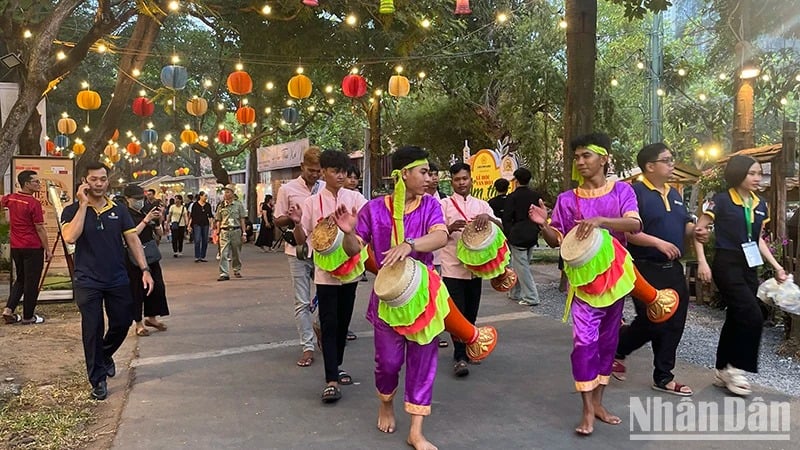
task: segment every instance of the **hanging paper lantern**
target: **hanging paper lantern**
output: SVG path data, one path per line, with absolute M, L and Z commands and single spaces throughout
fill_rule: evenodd
M 342 90 L 345 96 L 352 98 L 358 98 L 364 96 L 367 91 L 367 82 L 362 76 L 354 74 L 349 74 L 342 79 Z
M 230 93 L 237 95 L 245 95 L 252 92 L 253 83 L 251 77 L 246 71 L 239 70 L 230 74 L 227 79 L 227 86 Z
M 206 100 L 202 98 L 194 98 L 187 101 L 186 108 L 188 113 L 193 116 L 198 117 L 203 115 L 207 112 L 208 105 Z
M 395 7 L 393 1 L 394 0 L 382 0 L 380 1 L 379 12 L 381 14 L 393 14 L 395 11 Z
M 51 155 L 55 152 L 56 148 L 56 144 L 52 141 L 48 139 L 46 142 L 46 152 Z
M 190 145 L 195 144 L 199 139 L 198 135 L 195 131 L 188 129 L 185 130 L 180 133 L 180 138 L 183 143 Z
M 470 10 L 469 0 L 456 0 L 456 5 L 454 13 L 457 15 L 467 15 L 472 13 L 471 8 Z
M 173 142 L 169 141 L 164 141 L 161 146 L 161 150 L 163 154 L 170 155 L 174 153 L 175 151 L 175 145 Z
M 61 118 L 57 123 L 57 128 L 60 133 L 67 135 L 75 133 L 77 129 L 77 125 L 74 119 L 70 118 Z
M 188 80 L 188 73 L 186 68 L 182 66 L 172 65 L 163 67 L 160 76 L 161 82 L 166 87 L 175 90 L 180 90 L 184 89 Z
M 120 130 L 116 129 L 115 130 L 110 139 L 110 140 L 115 141 L 117 141 L 119 137 L 119 131 Z
M 307 6 L 314 7 L 318 6 L 318 0 L 303 0 L 302 3 Z
M 141 145 L 135 142 L 131 142 L 127 144 L 126 149 L 129 155 L 134 156 L 138 155 L 141 151 Z
M 69 138 L 65 135 L 61 134 L 62 135 L 57 135 L 55 138 L 55 147 L 63 149 L 68 147 L 70 143 L 70 142 Z
M 120 154 L 116 154 L 108 158 L 110 159 L 112 163 L 117 163 L 120 161 L 121 157 L 121 155 Z
M 404 76 L 400 75 L 395 75 L 390 77 L 389 84 L 389 92 L 391 96 L 398 97 L 404 97 L 408 95 L 410 88 L 410 84 L 408 78 Z
M 149 99 L 145 97 L 139 97 L 133 100 L 132 107 L 133 113 L 138 116 L 143 117 L 147 117 L 151 116 L 154 112 L 155 108 L 155 104 Z
M 102 102 L 99 94 L 95 91 L 89 90 L 87 89 L 78 93 L 76 97 L 76 102 L 78 107 L 83 110 L 96 110 L 100 108 Z
M 283 120 L 289 124 L 293 124 L 297 122 L 299 117 L 298 116 L 298 112 L 295 108 L 291 107 L 287 107 L 282 110 L 282 116 Z
M 224 129 L 219 131 L 217 136 L 220 143 L 225 144 L 225 145 L 230 144 L 233 140 L 233 136 L 231 132 L 227 130 Z
M 140 139 L 142 143 L 147 144 L 155 144 L 158 139 L 158 134 L 155 130 L 151 129 L 147 129 L 142 132 Z
M 252 107 L 246 106 L 241 106 L 236 112 L 236 118 L 239 123 L 243 125 L 251 124 L 251 123 L 255 122 L 255 111 Z
M 118 150 L 116 146 L 111 144 L 108 144 L 104 149 L 103 153 L 108 157 L 113 160 L 113 156 L 117 156 L 118 154 Z
M 150 173 L 151 176 L 153 176 L 157 175 L 157 171 L 155 170 L 151 170 Z
M 297 99 L 303 99 L 309 97 L 312 91 L 312 82 L 306 75 L 298 74 L 290 79 L 287 88 L 290 96 Z
M 80 142 L 77 142 L 73 145 L 72 149 L 74 154 L 78 156 L 82 155 L 85 152 L 86 148 L 84 144 Z

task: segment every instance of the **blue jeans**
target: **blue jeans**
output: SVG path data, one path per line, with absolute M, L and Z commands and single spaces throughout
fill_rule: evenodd
M 313 351 L 316 343 L 316 338 L 313 329 L 313 315 L 309 308 L 312 297 L 311 290 L 314 274 L 314 265 L 312 259 L 298 260 L 295 256 L 287 255 L 289 262 L 289 267 L 293 282 L 295 297 L 294 301 L 295 319 L 298 332 L 300 336 L 303 351 Z
M 192 234 L 194 241 L 194 255 L 195 259 L 205 259 L 207 251 L 209 236 L 209 226 L 193 225 L 192 228 L 193 229 Z
M 511 266 L 516 273 L 518 278 L 517 284 L 509 291 L 509 297 L 511 300 L 520 301 L 524 300 L 532 305 L 539 303 L 539 296 L 529 263 L 532 255 L 532 248 L 526 248 L 510 246 L 511 254 Z

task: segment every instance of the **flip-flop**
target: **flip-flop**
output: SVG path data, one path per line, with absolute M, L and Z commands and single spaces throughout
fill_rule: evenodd
M 333 403 L 339 400 L 342 396 L 341 391 L 338 387 L 334 386 L 326 386 L 322 393 L 321 398 L 323 403 Z
M 3 318 L 6 324 L 12 324 L 20 322 L 22 318 L 20 314 L 10 314 L 12 315 L 3 314 Z
M 612 367 L 612 376 L 616 379 L 620 381 L 624 381 L 627 379 L 626 372 L 626 368 L 624 364 L 620 361 L 614 360 Z
M 353 332 L 348 330 L 346 338 L 346 340 L 350 341 L 355 340 L 359 337 L 354 333 Z
M 150 336 L 150 331 L 145 328 L 143 328 L 136 331 L 137 336 Z
M 304 353 L 300 360 L 297 361 L 297 366 L 303 367 L 307 367 L 311 365 L 314 361 L 313 353 L 312 352 L 309 356 Z
M 34 315 L 33 318 L 27 320 L 23 318 L 20 322 L 21 324 L 26 325 L 41 324 L 45 322 L 45 321 L 44 317 L 36 315 Z
M 338 383 L 341 385 L 352 385 L 353 383 L 352 377 L 345 371 L 343 370 L 339 370 L 338 375 Z
M 144 325 L 147 326 L 155 328 L 160 331 L 166 331 L 168 327 L 164 324 L 160 322 L 155 323 L 145 319 L 144 321 Z
M 671 389 L 667 387 L 668 383 L 661 385 L 656 384 L 652 385 L 652 389 L 660 392 L 668 393 L 677 396 L 688 397 L 693 395 L 693 391 L 688 386 L 675 382 L 673 388 Z M 689 388 L 689 393 L 682 390 L 684 387 Z

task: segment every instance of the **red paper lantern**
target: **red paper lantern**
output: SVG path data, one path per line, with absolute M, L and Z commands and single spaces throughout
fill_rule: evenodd
M 358 98 L 364 96 L 367 91 L 367 82 L 362 76 L 354 74 L 349 74 L 342 79 L 342 90 L 345 96 L 352 98 Z
M 241 106 L 236 112 L 236 118 L 239 123 L 243 125 L 251 124 L 251 123 L 255 122 L 255 111 L 252 107 L 246 106 Z
M 134 156 L 138 155 L 141 151 L 141 145 L 135 142 L 131 142 L 127 144 L 126 149 L 129 155 Z
M 233 140 L 233 136 L 231 132 L 227 130 L 223 129 L 218 132 L 218 139 L 221 143 L 226 145 L 231 143 Z
M 454 13 L 457 15 L 467 15 L 472 13 L 469 3 L 469 0 L 456 0 L 456 5 Z
M 253 83 L 249 74 L 244 71 L 235 71 L 228 76 L 227 83 L 228 90 L 233 94 L 238 95 L 245 95 L 252 92 Z
M 46 142 L 46 150 L 47 154 L 53 155 L 54 154 L 56 150 L 56 146 L 54 142 L 53 141 L 48 139 Z
M 151 116 L 154 112 L 155 106 L 153 102 L 149 99 L 145 97 L 139 97 L 133 100 L 132 107 L 133 113 L 138 116 L 143 117 L 147 117 Z

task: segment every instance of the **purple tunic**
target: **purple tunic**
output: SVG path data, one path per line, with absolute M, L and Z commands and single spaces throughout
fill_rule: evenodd
M 598 385 L 607 385 L 612 369 L 614 355 L 618 344 L 619 331 L 624 303 L 619 301 L 605 308 L 596 308 L 588 304 L 576 296 L 571 307 L 573 322 L 573 351 L 571 355 L 572 369 L 576 390 L 583 392 L 593 391 Z M 639 217 L 637 200 L 633 188 L 626 183 L 616 182 L 609 186 L 592 190 L 577 189 L 564 192 L 559 195 L 552 214 L 551 226 L 565 236 L 576 225 L 576 220 L 598 217 L 618 218 L 625 217 Z M 624 233 L 608 229 L 611 235 L 625 245 L 626 241 Z
M 386 196 L 371 200 L 360 210 L 355 232 L 363 242 L 372 246 L 378 268 L 383 267 L 384 253 L 392 248 L 393 221 L 387 202 L 391 197 Z M 404 215 L 404 234 L 405 238 L 417 239 L 438 228 L 447 230 L 440 204 L 433 196 L 421 196 L 419 206 Z M 378 299 L 373 290 L 371 294 L 366 316 L 367 320 L 374 325 L 380 320 L 377 315 Z M 433 253 L 426 253 L 412 252 L 409 256 L 423 263 L 431 269 L 433 265 Z
M 394 398 L 399 382 L 399 375 L 404 362 L 406 366 L 404 399 L 406 413 L 417 415 L 430 415 L 432 398 L 438 358 L 438 337 L 424 346 L 406 339 L 378 317 L 378 299 L 373 289 L 365 318 L 374 325 L 375 371 L 375 383 L 380 399 L 385 402 Z M 393 221 L 387 201 L 390 197 L 382 197 L 369 201 L 360 211 L 355 232 L 363 242 L 372 246 L 378 267 L 383 265 L 384 253 L 392 248 Z M 404 213 L 404 237 L 417 239 L 437 229 L 447 230 L 438 200 L 431 196 L 427 195 L 420 198 L 418 206 Z M 433 253 L 411 252 L 411 257 L 431 267 L 433 262 Z

